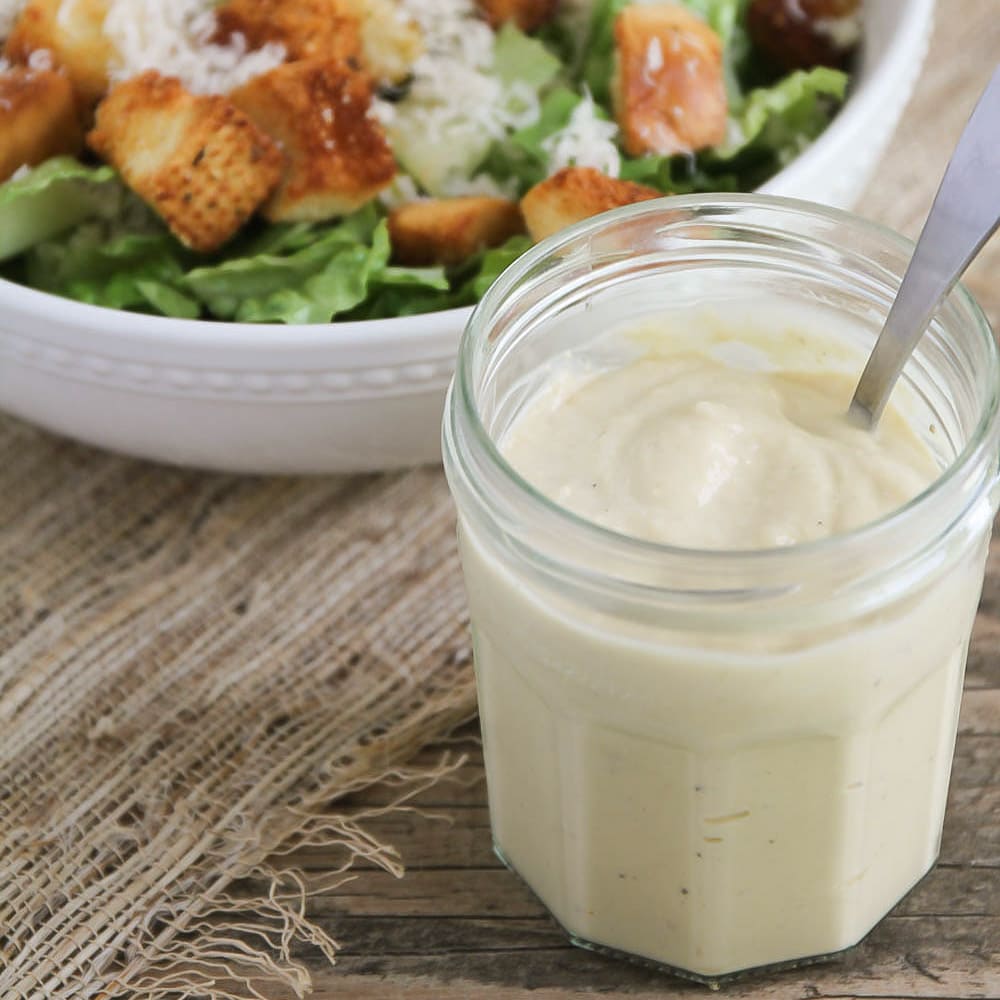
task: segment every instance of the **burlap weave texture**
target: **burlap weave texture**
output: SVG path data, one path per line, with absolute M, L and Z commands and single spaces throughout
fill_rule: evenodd
M 370 782 L 474 712 L 474 692 L 451 506 L 439 471 L 322 480 L 241 478 L 167 469 L 91 451 L 0 417 L 0 999 L 266 995 L 269 981 L 307 990 L 308 978 L 291 953 L 296 939 L 310 940 L 333 955 L 336 945 L 308 923 L 295 873 L 281 871 L 267 857 L 305 843 L 340 844 L 347 864 L 360 854 L 398 871 L 394 852 L 365 835 L 364 817 L 337 811 L 336 797 Z M 242 877 L 264 878 L 269 893 L 249 899 L 231 885 Z

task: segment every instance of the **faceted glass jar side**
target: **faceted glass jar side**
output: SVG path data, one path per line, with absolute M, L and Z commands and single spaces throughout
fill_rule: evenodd
M 527 376 L 547 359 L 619 322 L 718 300 L 755 302 L 768 295 L 852 316 L 861 347 L 874 339 L 908 255 L 905 242 L 851 216 L 784 200 L 736 196 L 715 202 L 684 197 L 633 208 L 584 224 L 515 264 L 484 299 L 466 334 L 445 420 L 445 464 L 459 511 L 462 562 L 470 605 L 492 824 L 497 848 L 578 943 L 615 949 L 710 981 L 741 970 L 830 954 L 856 943 L 931 866 L 938 852 L 969 636 L 979 594 L 997 490 L 997 357 L 987 324 L 964 291 L 954 293 L 907 371 L 905 390 L 931 415 L 926 427 L 949 469 L 935 485 L 900 511 L 852 534 L 772 552 L 700 552 L 638 542 L 585 523 L 534 492 L 506 465 L 495 444 L 523 398 Z

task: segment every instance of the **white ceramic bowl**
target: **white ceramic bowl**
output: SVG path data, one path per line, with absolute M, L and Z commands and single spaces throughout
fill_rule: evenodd
M 0 281 L 0 408 L 47 428 L 99 446 L 155 460 L 223 470 L 265 473 L 320 473 L 368 471 L 438 461 L 441 411 L 459 337 L 470 311 L 464 309 L 390 320 L 310 326 L 232 324 L 150 317 L 85 305 Z M 867 0 L 864 49 L 852 94 L 835 121 L 811 147 L 764 186 L 762 191 L 847 207 L 859 196 L 888 144 L 923 62 L 931 32 L 934 0 Z

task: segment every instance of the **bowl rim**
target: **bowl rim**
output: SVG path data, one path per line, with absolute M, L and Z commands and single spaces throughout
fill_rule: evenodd
M 462 330 L 471 316 L 475 305 L 406 316 L 369 320 L 307 324 L 249 323 L 216 320 L 184 319 L 145 314 L 84 303 L 0 278 L 0 318 L 17 314 L 69 327 L 100 328 L 103 333 L 123 335 L 137 343 L 226 346 L 237 342 L 246 347 L 319 347 L 334 344 L 347 348 L 386 348 L 403 339 L 414 345 L 434 343 L 444 331 Z M 794 180 L 855 131 L 867 109 L 878 102 L 880 94 L 891 87 L 894 78 L 925 31 L 932 16 L 935 0 L 903 0 L 898 27 L 870 71 L 850 93 L 843 107 L 827 128 L 800 155 L 751 194 L 770 195 L 778 177 Z

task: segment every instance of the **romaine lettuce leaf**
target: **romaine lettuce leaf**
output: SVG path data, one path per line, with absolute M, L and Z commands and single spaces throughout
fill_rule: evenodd
M 183 275 L 193 258 L 167 231 L 110 233 L 107 224 L 93 221 L 79 226 L 67 237 L 38 244 L 26 253 L 24 264 L 26 279 L 31 286 L 92 304 L 114 308 L 156 312 L 192 318 L 200 314 L 198 303 L 184 294 L 180 286 Z
M 521 32 L 513 23 L 507 21 L 495 36 L 493 62 L 493 72 L 506 86 L 523 85 L 537 91 L 553 80 L 562 70 L 560 59 L 548 50 L 542 42 Z
M 370 319 L 410 315 L 471 305 L 478 301 L 500 273 L 531 246 L 531 241 L 526 235 L 513 236 L 500 247 L 484 251 L 473 260 L 447 272 L 437 268 L 387 268 L 386 271 L 407 272 L 409 276 L 404 285 L 396 281 L 381 284 L 368 301 L 344 318 L 351 319 Z M 384 282 L 384 273 L 375 280 Z
M 844 72 L 826 67 L 817 67 L 807 71 L 795 71 L 769 87 L 757 88 L 748 94 L 737 112 L 731 119 L 731 136 L 726 143 L 706 154 L 706 161 L 728 161 L 733 164 L 737 159 L 763 153 L 773 157 L 777 169 L 789 162 L 825 129 L 845 95 L 848 79 Z
M 735 172 L 724 170 L 709 171 L 696 156 L 677 156 L 669 157 L 645 156 L 641 157 L 623 157 L 620 175 L 622 179 L 647 185 L 667 194 L 685 194 L 697 192 L 711 192 L 738 191 L 742 189 L 741 179 Z
M 0 261 L 14 257 L 29 247 L 52 237 L 103 211 L 115 211 L 122 189 L 113 170 L 107 166 L 88 167 L 68 155 L 49 159 L 22 176 L 10 179 L 0 185 Z
M 465 305 L 477 302 L 503 271 L 532 246 L 531 238 L 521 235 L 512 237 L 499 247 L 485 251 L 480 258 L 472 274 L 468 276 L 458 292 Z
M 611 86 L 615 72 L 616 52 L 614 36 L 614 25 L 618 14 L 633 0 L 596 0 L 592 9 L 590 25 L 581 71 L 581 82 L 588 87 L 595 101 L 611 110 Z
M 364 213 L 360 219 L 350 216 L 339 224 L 321 228 L 311 243 L 286 255 L 270 252 L 227 257 L 217 263 L 193 269 L 183 276 L 182 287 L 216 317 L 251 322 L 322 323 L 355 307 L 367 297 L 370 278 L 387 265 L 390 247 L 386 224 L 382 220 L 369 230 L 370 213 Z
M 443 267 L 408 268 L 389 264 L 390 247 L 386 222 L 372 204 L 336 223 L 264 225 L 241 236 L 208 260 L 185 249 L 156 218 L 140 219 L 144 231 L 116 233 L 113 222 L 95 221 L 78 226 L 67 238 L 46 241 L 29 250 L 18 263 L 17 277 L 31 286 L 93 304 L 185 318 L 206 317 L 250 322 L 322 323 L 357 310 L 369 299 L 374 305 L 371 315 L 396 315 L 435 309 L 455 298 L 455 289 Z

